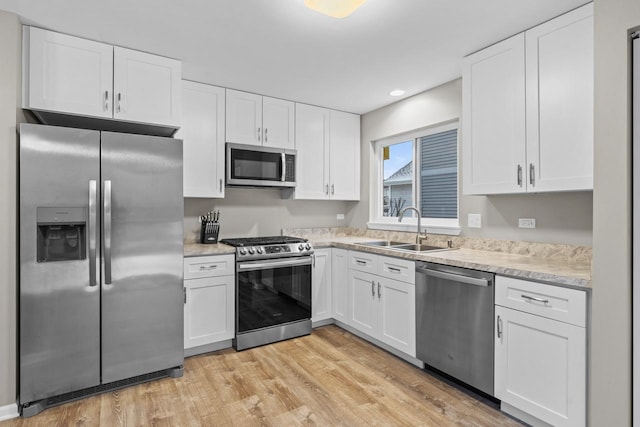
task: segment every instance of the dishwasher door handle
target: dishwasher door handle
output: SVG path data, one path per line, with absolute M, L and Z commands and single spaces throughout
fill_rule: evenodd
M 427 268 L 420 268 L 415 271 L 434 277 L 466 284 L 485 287 L 489 287 L 489 280 L 481 278 L 477 278 L 461 275 L 440 271 L 434 270 Z

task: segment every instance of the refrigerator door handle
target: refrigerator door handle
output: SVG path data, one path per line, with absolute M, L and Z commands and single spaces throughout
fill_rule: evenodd
M 103 215 L 104 221 L 104 232 L 103 236 L 104 248 L 104 273 L 105 277 L 104 284 L 112 284 L 111 265 L 111 212 L 112 207 L 111 202 L 111 180 L 104 180 L 104 211 Z
M 89 216 L 88 221 L 89 243 L 89 277 L 90 275 L 89 286 L 97 286 L 96 261 L 96 246 L 97 238 L 96 240 L 97 210 L 97 184 L 96 180 L 89 180 Z

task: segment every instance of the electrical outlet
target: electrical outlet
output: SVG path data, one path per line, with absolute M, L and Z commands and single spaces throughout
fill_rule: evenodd
M 337 214 L 336 219 L 339 220 L 344 220 L 345 218 L 344 214 Z
M 523 228 L 534 229 L 536 228 L 536 222 L 535 218 L 519 218 L 519 228 Z
M 481 228 L 481 214 L 468 214 L 468 228 Z

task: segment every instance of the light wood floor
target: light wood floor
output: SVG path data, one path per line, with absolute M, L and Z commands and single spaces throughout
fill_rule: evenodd
M 0 427 L 19 426 L 143 426 L 216 426 L 239 425 L 289 426 L 302 425 L 337 426 L 449 426 L 514 426 L 519 424 L 505 415 L 405 362 L 335 326 L 327 326 L 313 330 L 312 335 L 240 352 L 230 349 L 186 359 L 184 377 L 177 379 L 164 379 L 50 408 L 33 418 L 12 420 L 0 423 Z

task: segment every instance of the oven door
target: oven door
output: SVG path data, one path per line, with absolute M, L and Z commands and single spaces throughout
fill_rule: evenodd
M 237 263 L 236 305 L 236 333 L 240 334 L 259 329 L 310 319 L 311 315 L 311 267 L 312 261 L 310 255 L 305 257 L 241 262 Z

